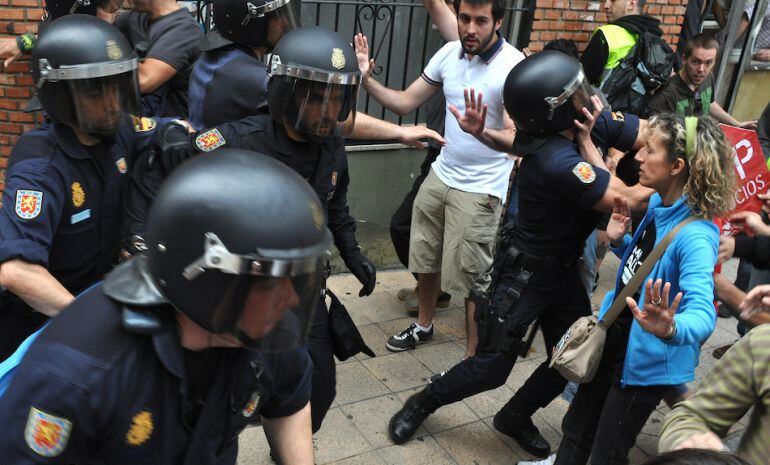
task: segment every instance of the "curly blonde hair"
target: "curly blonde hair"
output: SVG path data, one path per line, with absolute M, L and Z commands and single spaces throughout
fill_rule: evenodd
M 735 204 L 736 181 L 733 164 L 733 150 L 724 133 L 711 117 L 698 117 L 695 142 L 690 158 L 686 153 L 686 138 L 685 117 L 674 114 L 660 114 L 649 119 L 648 130 L 657 130 L 661 143 L 667 146 L 669 160 L 673 163 L 678 157 L 685 160 L 687 169 L 684 193 L 687 197 L 687 202 L 695 215 L 709 219 L 721 216 L 732 210 Z

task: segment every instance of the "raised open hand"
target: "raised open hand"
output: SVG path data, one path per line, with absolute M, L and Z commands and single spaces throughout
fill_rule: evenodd
M 449 105 L 450 110 L 457 120 L 460 127 L 463 131 L 475 136 L 479 136 L 483 133 L 485 126 L 485 121 L 488 108 L 483 102 L 483 95 L 480 91 L 477 98 L 475 88 L 464 89 L 465 108 L 465 112 L 462 116 L 458 109 L 453 105 Z
M 375 66 L 375 62 L 373 58 L 369 59 L 369 46 L 367 37 L 361 33 L 357 33 L 354 37 L 354 43 L 358 66 L 362 76 L 362 82 L 366 82 L 370 78 Z
M 669 294 L 671 285 L 669 282 L 663 283 L 661 279 L 656 280 L 655 283 L 650 278 L 645 285 L 645 293 L 643 310 L 639 308 L 636 301 L 630 297 L 626 297 L 626 302 L 634 317 L 639 324 L 644 330 L 661 338 L 667 338 L 672 337 L 675 333 L 674 316 L 683 296 L 681 292 L 677 293 L 673 301 L 669 305 Z

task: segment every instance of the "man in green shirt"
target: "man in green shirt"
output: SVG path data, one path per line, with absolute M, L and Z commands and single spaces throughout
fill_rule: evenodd
M 710 35 L 700 34 L 692 39 L 686 46 L 684 54 L 684 63 L 680 71 L 671 78 L 667 84 L 659 89 L 648 101 L 648 109 L 652 115 L 662 113 L 676 113 L 685 116 L 696 116 L 709 115 L 720 122 L 734 126 L 752 129 L 756 129 L 756 121 L 738 122 L 714 100 L 714 89 L 715 79 L 712 73 L 715 64 L 719 46 L 719 42 Z

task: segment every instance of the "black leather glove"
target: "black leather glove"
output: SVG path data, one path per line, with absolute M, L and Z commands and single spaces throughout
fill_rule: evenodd
M 186 127 L 176 122 L 172 122 L 161 128 L 156 145 L 156 153 L 155 158 L 160 164 L 164 174 L 168 175 L 171 172 L 184 161 L 194 155 L 196 151 L 190 139 L 190 135 Z
M 343 259 L 350 272 L 359 280 L 363 286 L 359 293 L 359 297 L 368 296 L 373 292 L 376 284 L 376 267 L 370 262 L 368 258 L 359 251 L 351 257 Z

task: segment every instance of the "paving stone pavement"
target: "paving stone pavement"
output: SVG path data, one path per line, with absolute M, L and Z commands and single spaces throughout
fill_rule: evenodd
M 492 417 L 522 384 L 546 355 L 542 337 L 538 336 L 529 356 L 518 361 L 504 386 L 440 409 L 427 420 L 412 440 L 403 445 L 392 445 L 387 436 L 388 421 L 409 396 L 424 387 L 431 376 L 449 368 L 461 359 L 465 352 L 465 316 L 461 299 L 453 299 L 449 308 L 436 310 L 434 342 L 419 346 L 416 350 L 393 354 L 385 348 L 386 339 L 407 326 L 411 322 L 396 294 L 400 288 L 414 285 L 410 272 L 399 270 L 378 272 L 378 282 L 374 294 L 367 298 L 358 298 L 360 284 L 351 274 L 332 276 L 328 285 L 344 303 L 376 357 L 371 358 L 361 354 L 337 365 L 337 398 L 314 440 L 316 464 L 353 465 L 505 465 L 533 459 L 513 441 L 493 428 Z M 247 429 L 241 436 L 238 465 L 273 464 L 261 426 Z M 535 414 L 534 422 L 556 450 L 561 439 L 561 420 L 569 404 L 565 400 L 558 398 Z M 661 423 L 668 408 L 662 404 L 651 417 L 630 454 L 630 464 L 639 464 L 655 452 Z M 704 345 L 698 377 L 716 363 L 711 354 L 714 348 L 737 339 L 735 319 L 719 319 L 715 333 Z M 604 295 L 613 284 L 619 260 L 609 253 L 600 271 L 599 287 L 591 300 L 597 310 Z M 734 278 L 736 263 L 728 263 L 724 268 L 727 275 Z

